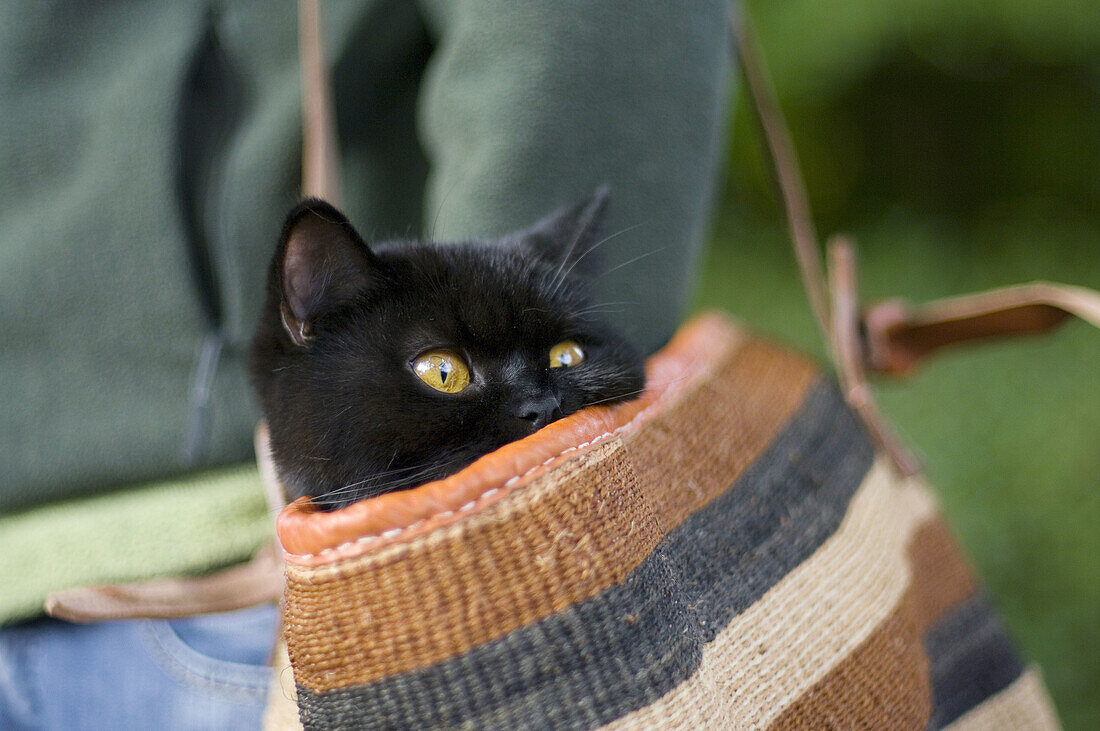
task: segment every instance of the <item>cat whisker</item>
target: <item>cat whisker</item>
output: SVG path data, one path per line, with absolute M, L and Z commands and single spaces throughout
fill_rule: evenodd
M 626 310 L 622 306 L 636 306 L 640 303 L 629 301 L 620 301 L 618 302 L 612 302 L 600 303 L 569 313 L 571 317 L 580 318 L 590 314 L 601 314 L 615 312 L 622 312 Z
M 613 306 L 630 305 L 638 305 L 638 301 L 609 301 L 607 302 L 598 302 L 576 311 L 577 312 L 583 312 L 590 309 L 595 309 Z
M 608 402 L 619 400 L 625 400 L 644 393 L 646 389 L 642 388 L 622 394 L 619 394 L 595 401 L 586 403 L 584 408 L 586 408 Z
M 436 226 L 445 204 L 453 191 L 463 179 L 464 175 L 458 175 L 445 193 L 438 206 L 432 221 L 427 237 L 428 241 L 433 241 L 435 237 Z
M 328 505 L 346 496 L 362 492 L 361 488 L 369 483 L 378 483 L 370 485 L 370 491 L 375 495 L 383 494 L 392 490 L 397 481 L 392 478 L 404 472 L 411 473 L 402 476 L 401 487 L 410 487 L 420 483 L 420 478 L 429 474 L 439 465 L 434 461 L 426 463 L 388 470 L 376 473 L 364 479 L 349 483 L 335 489 L 312 497 L 314 503 L 321 506 Z M 449 450 L 436 458 L 441 461 L 453 456 L 459 450 Z M 282 507 L 276 507 L 268 511 L 273 517 L 281 513 Z M 414 485 L 406 484 L 410 482 Z
M 342 491 L 357 487 L 372 481 L 393 477 L 406 473 L 415 473 L 418 471 L 426 471 L 435 466 L 434 462 L 414 465 L 401 468 L 390 469 L 374 473 L 368 477 L 358 481 L 346 484 L 336 490 L 330 492 L 329 494 Z
M 626 311 L 625 308 L 610 308 L 608 309 L 603 309 L 585 310 L 575 314 L 574 316 L 578 318 L 583 318 L 587 316 L 594 315 L 616 314 L 621 313 Z
M 362 486 L 374 482 L 382 482 L 378 487 L 385 487 L 387 482 L 392 483 L 394 477 L 401 476 L 402 483 L 417 479 L 420 476 L 428 474 L 437 469 L 440 462 L 444 462 L 462 450 L 449 450 L 435 457 L 432 461 L 399 468 L 389 469 L 374 473 L 364 479 L 346 484 L 337 489 L 325 492 L 320 498 L 328 498 L 353 492 Z M 378 492 L 385 492 L 385 489 Z
M 584 232 L 583 227 L 578 227 L 569 245 L 562 256 L 561 261 L 558 268 L 555 272 L 551 279 L 551 283 L 557 282 L 552 291 L 551 296 L 556 294 L 558 287 L 565 277 L 558 278 L 564 268 L 576 245 L 579 241 Z
M 619 395 L 614 396 L 592 402 L 586 403 L 584 408 L 619 399 L 625 400 L 640 395 L 653 388 L 662 388 L 677 382 L 685 380 L 691 377 L 690 374 L 660 382 L 647 382 L 645 387 Z M 688 371 L 692 370 L 689 364 Z
M 651 251 L 644 253 L 603 272 L 596 278 L 601 278 L 615 271 L 645 258 L 661 252 L 668 248 L 667 246 L 663 246 Z
M 336 422 L 334 422 L 317 441 L 313 449 L 319 449 L 321 446 L 328 438 L 334 428 L 335 428 Z M 357 405 L 353 403 L 349 403 L 341 410 L 335 413 L 334 420 L 342 416 Z
M 553 280 L 554 284 L 551 292 L 551 296 L 556 295 L 566 279 L 576 266 L 587 256 L 604 244 L 643 225 L 640 223 L 628 227 L 606 237 L 590 247 L 570 265 L 568 269 L 561 273 L 562 267 L 568 259 L 576 242 L 573 243 L 567 253 Z

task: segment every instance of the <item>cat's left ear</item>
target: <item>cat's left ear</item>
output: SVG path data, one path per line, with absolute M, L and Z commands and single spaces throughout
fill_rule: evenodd
M 596 270 L 598 257 L 587 256 L 591 249 L 600 242 L 599 238 L 610 197 L 608 186 L 601 186 L 591 197 L 572 206 L 560 209 L 541 220 L 528 229 L 515 235 L 520 244 L 529 248 L 541 257 L 553 263 L 571 267 L 575 265 L 578 273 L 591 274 Z
M 369 285 L 371 274 L 379 265 L 376 258 L 344 215 L 328 203 L 312 198 L 297 206 L 287 217 L 275 259 L 275 276 L 280 295 L 280 313 L 285 330 L 294 344 L 302 348 L 312 342 L 314 322 L 325 314 L 352 303 Z

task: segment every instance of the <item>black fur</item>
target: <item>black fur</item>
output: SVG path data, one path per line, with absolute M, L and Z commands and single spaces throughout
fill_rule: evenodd
M 270 272 L 266 304 L 254 339 L 251 356 L 252 378 L 270 429 L 272 450 L 281 478 L 292 497 L 310 495 L 323 507 L 331 510 L 386 491 L 410 488 L 454 472 L 505 443 L 527 436 L 547 419 L 522 418 L 531 403 L 550 404 L 548 419 L 554 420 L 588 405 L 633 399 L 644 386 L 643 365 L 637 351 L 593 309 L 590 287 L 596 255 L 590 256 L 608 194 L 601 190 L 592 199 L 550 216 L 528 230 L 498 240 L 446 244 L 393 241 L 367 246 L 340 212 L 321 200 L 306 200 L 289 214 Z M 419 380 L 409 365 L 420 353 L 433 348 L 449 348 L 463 355 L 473 373 L 470 385 L 457 395 L 437 392 Z M 586 361 L 574 367 L 549 369 L 549 349 L 562 340 L 575 340 L 586 350 Z

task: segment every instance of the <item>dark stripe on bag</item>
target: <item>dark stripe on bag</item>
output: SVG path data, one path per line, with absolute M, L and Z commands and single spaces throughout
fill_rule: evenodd
M 930 628 L 924 639 L 925 649 L 931 663 L 933 694 L 933 710 L 928 728 L 933 729 L 942 728 L 985 700 L 1005 689 L 1021 675 L 1023 668 L 998 619 L 983 593 L 979 593 L 944 617 Z
M 873 447 L 832 382 L 822 381 L 813 388 L 797 414 L 769 447 L 727 492 L 672 531 L 624 582 L 574 606 L 470 651 L 431 666 L 367 684 L 316 694 L 299 685 L 299 704 L 306 727 L 359 726 L 398 728 L 468 724 L 477 728 L 554 727 L 587 728 L 604 724 L 653 702 L 691 676 L 699 666 L 704 645 L 790 571 L 810 556 L 838 527 L 873 458 Z

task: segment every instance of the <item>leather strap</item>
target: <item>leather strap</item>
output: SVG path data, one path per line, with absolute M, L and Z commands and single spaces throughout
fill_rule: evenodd
M 1075 316 L 1100 328 L 1100 293 L 1082 287 L 1044 282 L 1036 282 L 934 301 L 915 306 L 896 299 L 874 304 L 863 313 L 866 365 L 873 371 L 899 375 L 906 374 L 920 361 L 943 348 L 974 341 L 1046 332 Z
M 330 73 L 324 58 L 320 20 L 319 0 L 299 0 L 299 49 L 301 72 L 303 129 L 303 147 L 302 192 L 304 196 L 321 198 L 339 207 L 341 200 L 338 147 Z
M 49 616 L 73 622 L 85 623 L 121 619 L 178 617 L 235 610 L 266 603 L 275 603 L 281 600 L 284 584 L 284 555 L 281 545 L 275 539 L 257 551 L 249 562 L 232 566 L 206 575 L 193 577 L 176 577 L 156 580 L 84 587 L 50 594 L 45 601 L 45 611 Z M 258 463 L 270 514 L 277 515 L 286 504 L 285 495 L 276 475 L 268 444 L 266 426 L 262 421 L 257 428 L 254 439 Z
M 87 587 L 54 593 L 47 598 L 45 608 L 47 615 L 72 622 L 83 623 L 120 619 L 147 618 L 168 618 L 234 610 L 279 601 L 283 588 L 283 561 L 281 552 L 273 543 L 265 545 L 249 562 L 204 576 L 160 579 L 149 581 Z
M 1038 282 L 934 301 L 913 308 L 901 300 L 888 300 L 860 312 L 854 248 L 846 238 L 838 236 L 829 241 L 829 288 L 832 311 L 831 346 L 836 358 L 838 377 L 847 402 L 860 416 L 868 430 L 904 475 L 918 474 L 921 466 L 915 455 L 898 439 L 875 403 L 866 375 L 869 371 L 904 376 L 925 357 L 942 348 L 973 341 L 1049 331 L 1074 315 L 1100 328 L 1100 293 L 1080 287 Z
M 994 338 L 1048 331 L 1073 315 L 1100 327 L 1100 293 L 1082 287 L 1039 282 L 946 299 L 915 306 L 894 299 L 866 308 L 859 306 L 854 247 L 845 237 L 830 240 L 828 282 L 805 188 L 791 139 L 763 62 L 750 19 L 740 3 L 731 9 L 731 30 L 752 106 L 761 129 L 773 176 L 785 212 L 789 233 L 806 295 L 830 351 L 849 405 L 859 414 L 873 436 L 903 474 L 913 474 L 920 470 L 915 456 L 904 447 L 877 408 L 866 377 L 868 373 L 903 375 L 925 358 L 947 347 Z
M 890 458 L 900 473 L 909 476 L 919 474 L 921 470 L 920 462 L 896 435 L 888 421 L 877 407 L 870 384 L 866 381 L 866 359 L 862 345 L 860 313 L 857 296 L 854 250 L 850 242 L 842 237 L 834 237 L 829 243 L 829 286 L 832 315 L 830 331 L 830 346 L 835 358 L 838 379 L 846 401 L 862 420 L 870 435 Z
M 830 331 L 830 314 L 824 270 L 817 233 L 793 143 L 764 63 L 750 18 L 746 10 L 738 3 L 731 6 L 731 27 L 733 42 L 746 83 L 746 88 L 761 131 L 769 159 L 771 173 L 784 209 L 789 234 L 807 298 L 820 330 L 827 339 Z

